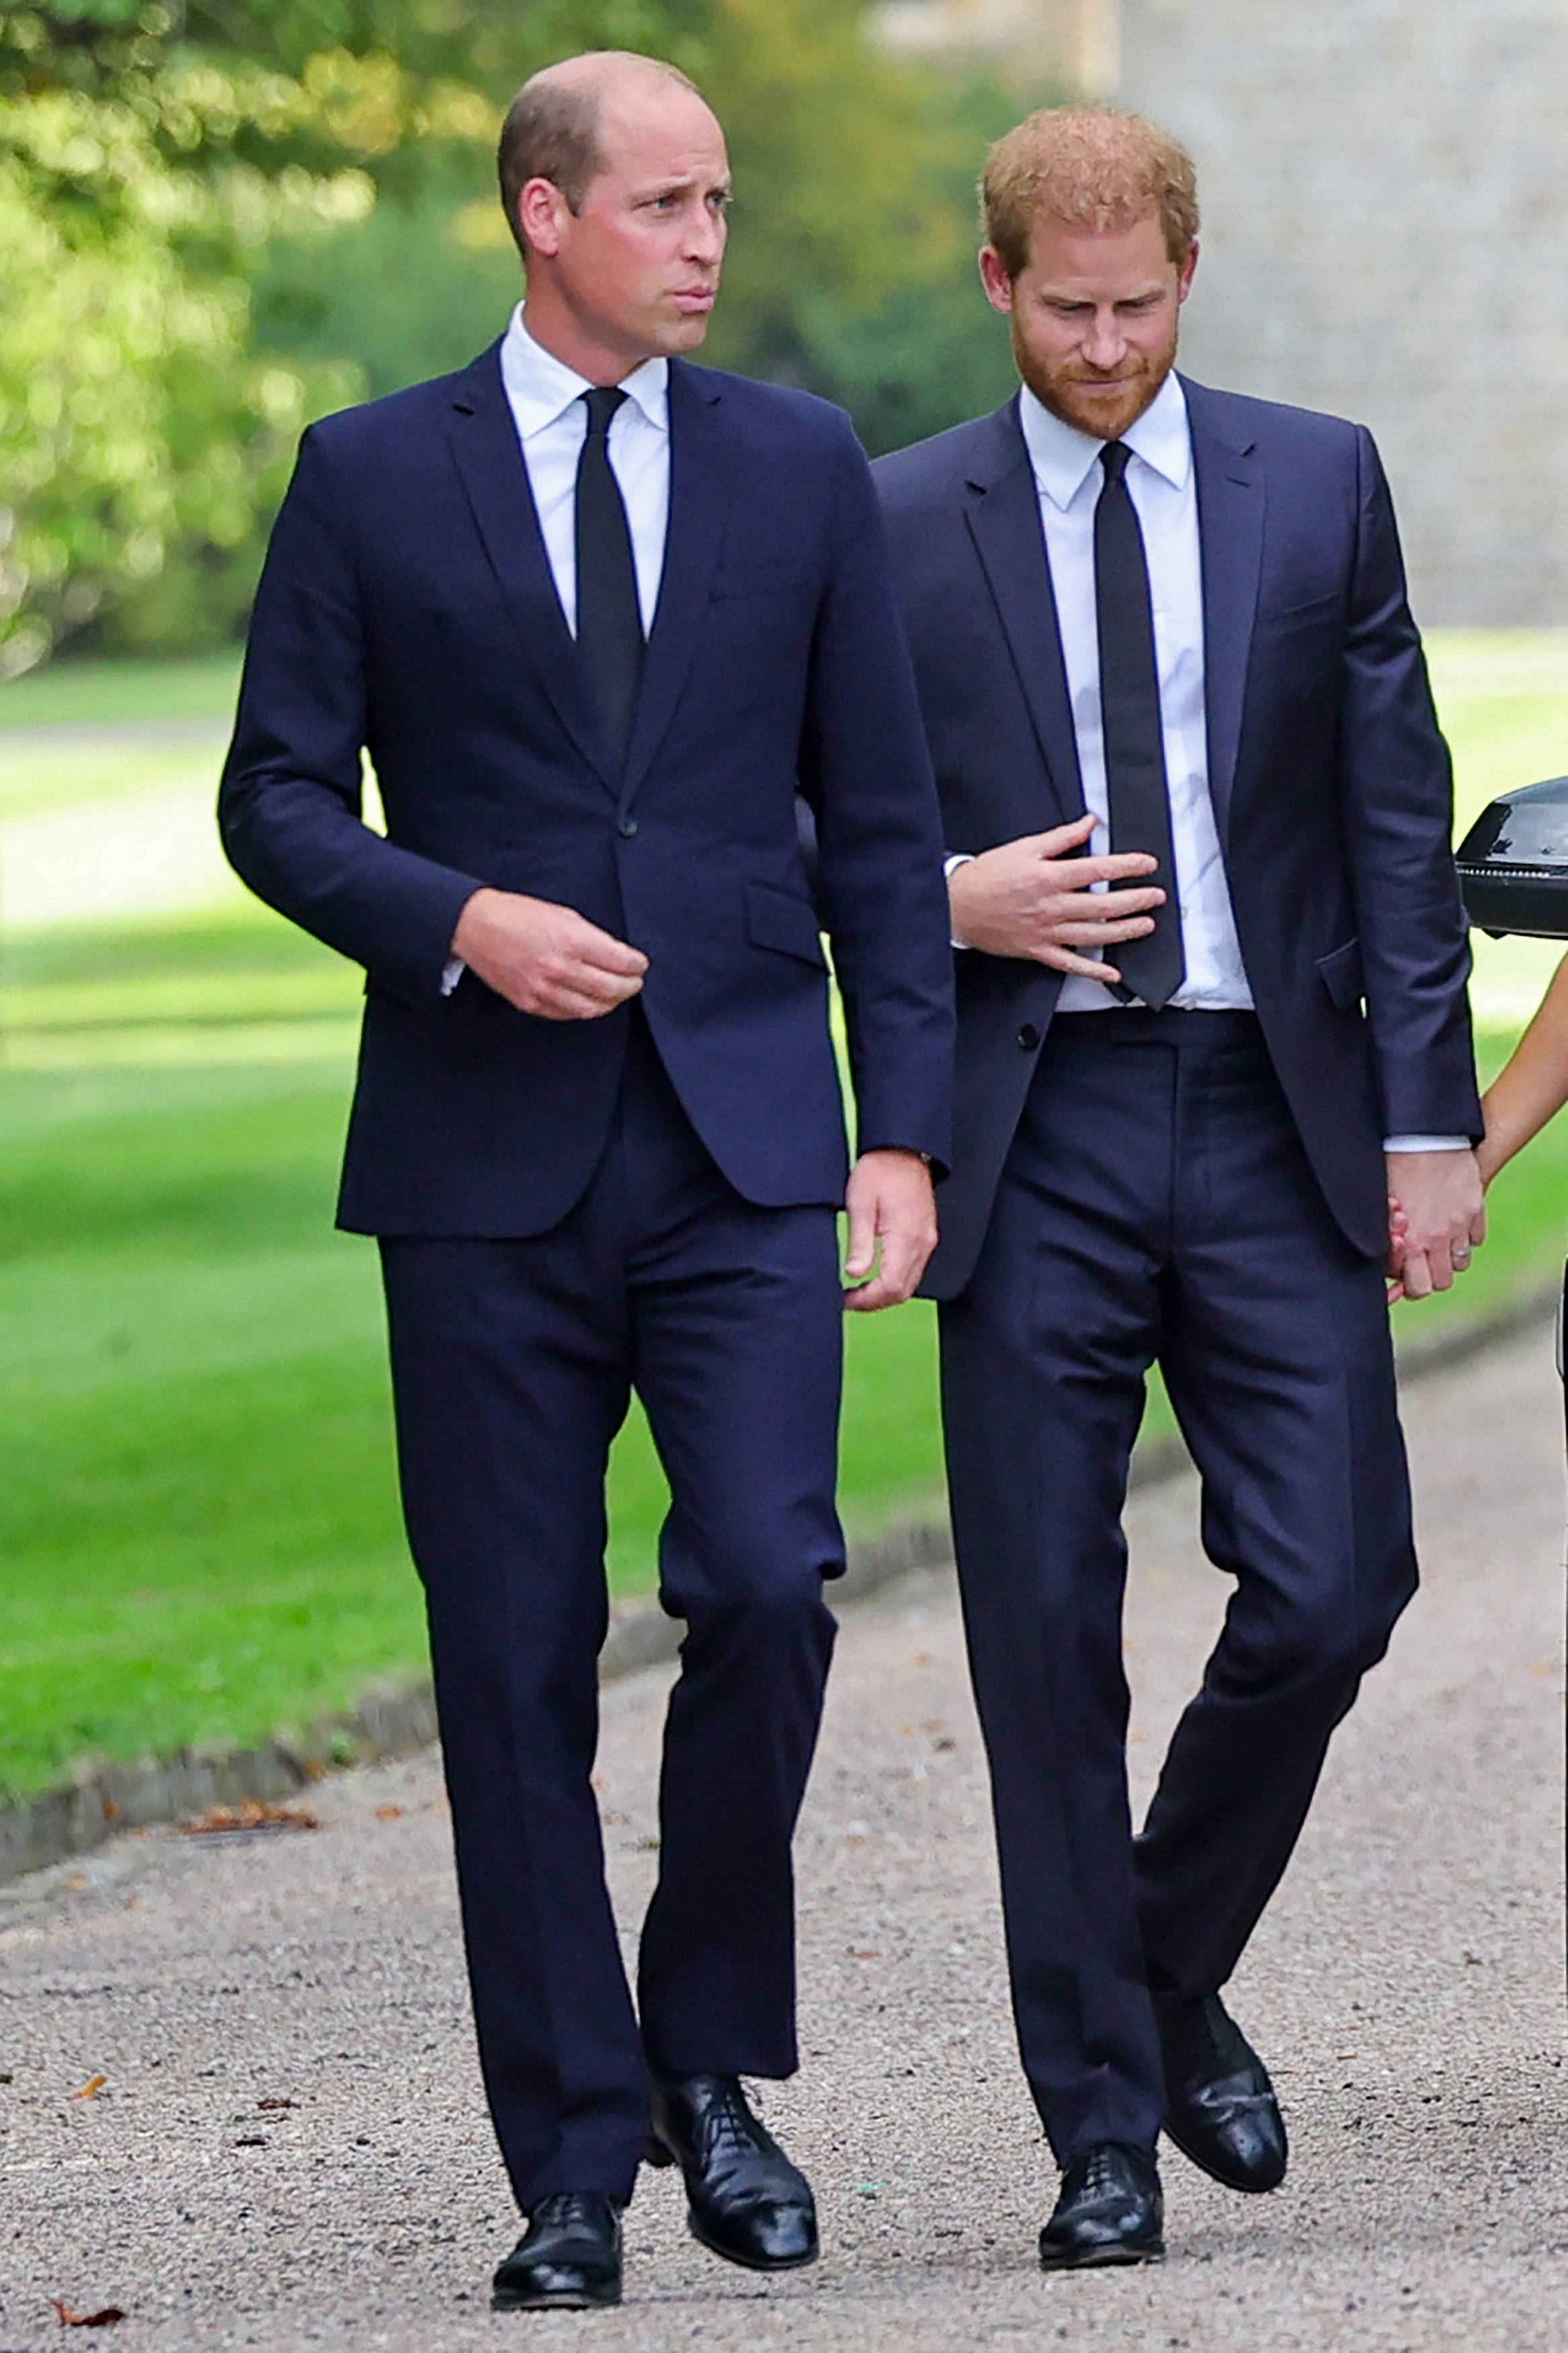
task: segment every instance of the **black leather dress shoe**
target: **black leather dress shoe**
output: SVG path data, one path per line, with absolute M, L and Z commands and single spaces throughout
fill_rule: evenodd
M 1239 2191 L 1259 2193 L 1275 2189 L 1284 2179 L 1289 2156 L 1285 2126 L 1267 2069 L 1215 1994 L 1193 1998 L 1156 1993 L 1153 2000 L 1165 2074 L 1164 2127 L 1172 2141 L 1190 2160 L 1219 2182 Z
M 1093 2146 L 1066 2166 L 1058 2204 L 1039 2237 L 1040 2262 L 1045 2269 L 1104 2266 L 1157 2261 L 1164 2257 L 1163 2195 L 1153 2155 L 1114 2142 Z
M 751 2110 L 736 2077 L 698 2075 L 651 2084 L 653 2129 L 645 2155 L 654 2165 L 679 2164 L 684 2178 L 691 2233 L 709 2250 L 735 2263 L 763 2271 L 785 2270 L 811 2263 L 818 2253 L 816 2220 L 811 2187 Z
M 584 2309 L 620 2304 L 622 2277 L 620 2211 L 614 2199 L 600 2193 L 562 2193 L 544 2199 L 531 2214 L 526 2232 L 498 2270 L 493 2280 L 492 2310 Z

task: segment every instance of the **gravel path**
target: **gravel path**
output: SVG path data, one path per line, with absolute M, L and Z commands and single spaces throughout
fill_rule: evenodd
M 323 1784 L 318 1831 L 215 1841 L 154 1832 L 0 1892 L 0 2353 L 61 2343 L 51 2296 L 83 2313 L 122 2306 L 121 2353 L 330 2346 L 345 2353 L 468 2353 L 504 2343 L 637 2353 L 710 2348 L 964 2353 L 971 2347 L 1504 2352 L 1568 2343 L 1568 2086 L 1563 2073 L 1562 1440 L 1549 1349 L 1540 1335 L 1417 1389 L 1408 1412 L 1423 1516 L 1426 1587 L 1337 1748 L 1308 1838 L 1233 1991 L 1288 2103 L 1297 2154 L 1288 2188 L 1263 2201 L 1227 2197 L 1172 2154 L 1166 2166 L 1171 2261 L 1161 2270 L 1043 2279 L 1033 2251 L 1053 2184 L 1016 2065 L 1000 1954 L 984 1786 L 948 1581 L 913 1577 L 848 1614 L 801 1847 L 805 2066 L 765 2107 L 816 2179 L 828 2252 L 815 2271 L 770 2284 L 717 2263 L 686 2238 L 675 2180 L 651 2179 L 628 2219 L 628 2302 L 618 2316 L 491 2316 L 485 2287 L 516 2228 L 482 2113 L 470 2049 L 439 1779 L 429 1757 Z M 1224 1588 L 1196 1554 L 1191 1482 L 1178 1481 L 1138 1500 L 1131 1632 L 1139 1794 L 1210 1638 Z M 608 1691 L 601 1780 L 617 1897 L 635 1921 L 651 1879 L 651 1763 L 667 1676 L 654 1669 Z

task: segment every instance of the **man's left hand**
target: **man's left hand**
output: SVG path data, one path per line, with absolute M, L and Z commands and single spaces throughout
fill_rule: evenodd
M 1386 1155 L 1388 1192 L 1397 1206 L 1394 1245 L 1390 1257 L 1391 1298 L 1423 1298 L 1450 1289 L 1456 1273 L 1464 1271 L 1486 1234 L 1483 1187 L 1474 1151 L 1394 1152 Z
M 938 1240 L 934 1189 L 929 1169 L 918 1153 L 885 1148 L 866 1153 L 857 1163 L 847 1185 L 848 1246 L 845 1265 L 845 1305 L 852 1310 L 868 1312 L 903 1303 L 911 1297 Z

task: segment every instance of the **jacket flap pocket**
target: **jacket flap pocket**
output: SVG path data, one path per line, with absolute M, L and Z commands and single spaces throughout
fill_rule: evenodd
M 1353 939 L 1316 961 L 1316 967 L 1331 1002 L 1341 1010 L 1352 1009 L 1360 1002 L 1365 991 L 1359 939 Z
M 746 889 L 746 927 L 749 939 L 754 944 L 802 959 L 825 969 L 826 958 L 818 932 L 816 913 L 808 900 L 779 888 L 763 884 L 751 884 Z

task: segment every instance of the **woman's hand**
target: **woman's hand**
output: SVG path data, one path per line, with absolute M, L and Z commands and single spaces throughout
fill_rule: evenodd
M 1389 1246 L 1385 1267 L 1387 1278 L 1387 1299 L 1390 1307 L 1404 1296 L 1403 1271 L 1405 1250 L 1409 1230 L 1408 1217 L 1398 1197 L 1391 1194 L 1388 1198 L 1389 1224 Z

